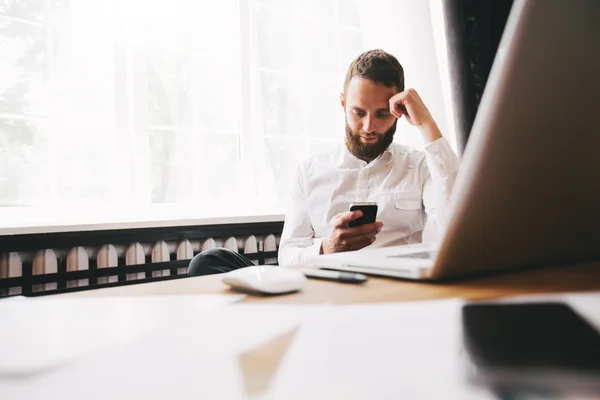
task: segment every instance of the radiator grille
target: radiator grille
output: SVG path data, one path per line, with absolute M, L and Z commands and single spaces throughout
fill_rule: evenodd
M 187 277 L 187 266 L 194 255 L 211 248 L 224 247 L 245 255 L 256 264 L 276 264 L 278 243 L 283 223 L 250 224 L 215 227 L 188 227 L 177 235 L 177 228 L 153 229 L 151 233 L 139 228 L 134 232 L 107 231 L 104 235 L 93 232 L 81 232 L 77 234 L 64 234 L 62 239 L 57 241 L 56 234 L 12 236 L 0 236 L 0 297 L 22 294 L 28 296 L 44 295 L 161 280 Z M 220 236 L 206 236 L 219 230 Z M 126 240 L 135 239 L 136 233 L 144 241 Z

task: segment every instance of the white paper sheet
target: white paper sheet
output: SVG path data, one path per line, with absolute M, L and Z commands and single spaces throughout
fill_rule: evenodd
M 173 326 L 187 322 L 192 318 L 200 318 L 210 312 L 242 299 L 244 295 L 175 295 L 167 296 L 90 297 L 39 298 L 16 301 L 0 302 L 0 379 L 7 379 L 34 374 L 107 348 L 130 341 L 142 335 L 165 326 Z
M 302 312 L 295 312 L 284 306 L 269 306 L 237 305 L 219 309 L 219 311 L 194 318 L 188 307 L 186 322 L 160 328 L 125 343 L 88 356 L 58 368 L 47 369 L 40 373 L 16 379 L 0 379 L 0 393 L 11 398 L 44 399 L 116 399 L 127 398 L 162 399 L 242 399 L 247 398 L 239 363 L 239 355 L 256 348 L 301 325 Z
M 245 397 L 239 367 L 233 358 L 218 343 L 203 343 L 195 338 L 195 332 L 180 327 L 173 329 L 162 329 L 140 337 L 129 343 L 111 348 L 62 367 L 49 369 L 40 374 L 22 379 L 0 380 L 0 392 L 5 398 L 26 399 L 53 399 L 68 400 L 85 399 L 90 400 L 99 399 L 240 399 Z
M 331 308 L 307 318 L 280 368 L 276 379 L 266 398 L 304 399 L 309 398 L 322 399 L 335 398 L 354 399 L 377 398 L 437 398 L 441 392 L 446 399 L 486 398 L 487 393 L 465 386 L 460 375 L 460 334 L 458 321 L 461 301 L 456 300 L 431 302 L 349 306 Z

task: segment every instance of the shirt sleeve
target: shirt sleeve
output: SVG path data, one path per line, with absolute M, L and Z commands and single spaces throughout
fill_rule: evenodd
M 278 255 L 278 263 L 282 266 L 296 265 L 305 263 L 312 258 L 319 255 L 322 241 L 323 240 L 314 238 L 314 230 L 310 220 L 310 216 L 307 197 L 304 188 L 304 183 L 302 171 L 302 166 L 300 166 L 297 171 L 296 179 L 294 180 L 289 203 L 287 208 L 283 230 L 281 237 Z
M 451 194 L 459 169 L 459 160 L 446 139 L 442 137 L 434 142 L 430 143 L 425 146 L 425 157 L 426 163 L 422 164 L 422 174 L 424 178 L 423 195 L 423 202 L 428 218 L 433 220 L 439 232 L 445 231 L 448 221 L 448 207 Z

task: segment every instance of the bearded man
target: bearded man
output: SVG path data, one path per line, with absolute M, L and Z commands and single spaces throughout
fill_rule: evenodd
M 278 260 L 281 266 L 304 264 L 316 255 L 367 248 L 420 243 L 427 219 L 431 219 L 441 231 L 445 228 L 448 202 L 460 162 L 415 89 L 405 89 L 403 68 L 394 56 L 382 50 L 370 50 L 358 56 L 351 64 L 347 72 L 340 100 L 346 119 L 345 140 L 336 151 L 311 157 L 298 167 L 280 241 Z M 240 255 L 224 249 L 213 249 L 195 256 L 190 265 L 189 275 L 202 275 L 230 270 L 251 265 L 251 261 Z M 393 142 L 398 118 L 405 118 L 411 124 L 418 127 L 424 139 L 425 147 L 423 152 Z M 349 211 L 349 204 L 358 202 L 376 202 L 378 206 L 377 221 L 359 226 L 349 226 L 350 222 L 360 217 L 361 211 Z

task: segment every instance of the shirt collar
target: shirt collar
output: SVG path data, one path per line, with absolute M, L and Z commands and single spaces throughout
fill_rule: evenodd
M 354 166 L 358 164 L 362 165 L 365 164 L 365 161 L 360 159 L 351 153 L 348 149 L 345 143 L 342 143 L 340 147 L 339 152 L 337 163 L 339 167 L 346 165 L 347 166 Z M 393 162 L 394 154 L 394 145 L 393 143 L 376 159 L 372 161 L 375 162 L 381 159 L 385 164 L 386 166 Z

